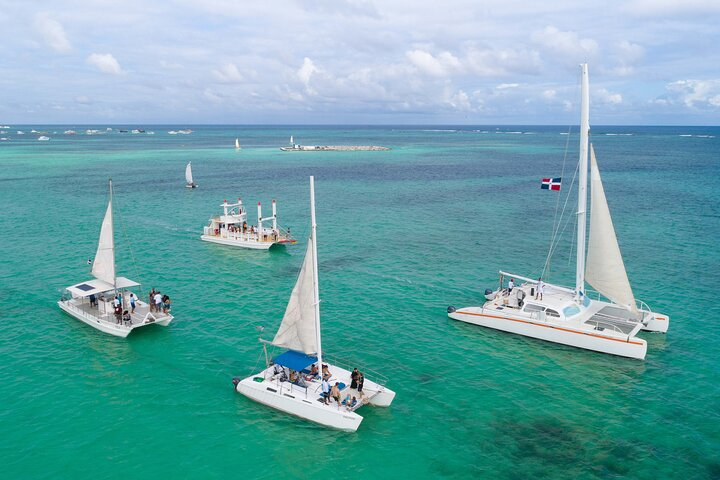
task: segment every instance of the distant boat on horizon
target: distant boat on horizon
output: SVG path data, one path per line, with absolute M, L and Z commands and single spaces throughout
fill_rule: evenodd
M 239 138 L 236 138 L 235 141 L 235 148 L 236 150 L 240 150 L 241 148 L 239 140 Z

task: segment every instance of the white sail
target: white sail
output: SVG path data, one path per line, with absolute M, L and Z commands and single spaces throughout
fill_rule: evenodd
M 637 314 L 637 309 L 633 293 L 626 272 L 613 225 L 596 161 L 594 150 L 590 144 L 591 170 L 590 174 L 591 182 L 591 197 L 590 230 L 585 275 L 585 280 L 603 295 L 615 303 L 622 306 Z
M 189 184 L 194 184 L 192 175 L 191 162 L 189 162 L 186 167 L 185 175 L 186 181 Z
M 317 354 L 317 349 L 315 307 L 315 278 L 313 260 L 313 247 L 314 239 L 310 237 L 304 261 L 296 283 L 293 289 L 280 327 L 272 342 L 274 345 L 310 354 Z
M 239 138 L 236 138 L 235 143 L 235 147 L 236 149 L 240 149 L 241 148 L 240 145 Z
M 112 205 L 112 196 L 111 196 L 102 225 L 100 235 L 98 247 L 94 260 L 92 270 L 92 275 L 112 285 L 115 285 L 115 264 L 114 241 L 113 228 Z
M 294 140 L 292 135 L 291 135 L 289 143 L 292 145 L 294 144 Z

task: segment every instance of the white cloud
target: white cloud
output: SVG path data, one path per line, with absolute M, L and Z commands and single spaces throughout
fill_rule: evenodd
M 87 57 L 86 62 L 95 67 L 102 72 L 105 73 L 117 75 L 123 73 L 122 69 L 119 63 L 112 54 L 101 54 L 93 53 Z
M 535 32 L 531 36 L 532 41 L 549 51 L 562 56 L 570 57 L 578 61 L 585 60 L 595 55 L 599 49 L 598 44 L 595 40 L 586 38 L 580 38 L 577 33 L 570 31 L 561 31 L 553 26 L 547 26 L 543 30 Z
M 519 87 L 519 84 L 517 83 L 504 83 L 497 86 L 496 89 L 499 90 L 511 89 Z
M 462 66 L 460 60 L 451 53 L 446 51 L 441 53 L 436 57 L 430 53 L 422 50 L 416 49 L 406 53 L 406 56 L 410 62 L 422 72 L 428 75 L 439 77 L 444 77 L 448 76 L 454 72 L 460 71 Z
M 593 102 L 598 104 L 617 105 L 621 104 L 623 101 L 622 95 L 618 93 L 611 92 L 604 88 L 600 88 L 592 93 Z
M 298 70 L 296 74 L 298 79 L 304 84 L 307 94 L 316 94 L 315 90 L 310 86 L 310 82 L 313 75 L 319 72 L 319 70 L 311 59 L 305 56 L 302 66 Z
M 53 19 L 46 12 L 42 12 L 35 15 L 33 26 L 35 30 L 42 38 L 45 43 L 58 53 L 68 53 L 73 49 L 67 37 L 63 27 L 59 22 Z
M 680 80 L 667 85 L 667 90 L 679 101 L 686 106 L 691 108 L 698 107 L 708 107 L 713 108 L 720 107 L 720 80 Z
M 222 82 L 227 83 L 236 83 L 244 81 L 244 77 L 241 73 L 236 65 L 229 63 L 222 67 L 221 69 L 213 71 L 213 75 Z

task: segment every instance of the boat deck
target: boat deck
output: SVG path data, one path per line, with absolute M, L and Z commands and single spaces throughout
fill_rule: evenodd
M 97 306 L 91 306 L 89 302 L 85 301 L 76 301 L 79 299 L 74 299 L 66 303 L 74 310 L 79 311 L 79 313 L 92 317 L 108 324 L 125 326 L 131 329 L 147 325 L 164 319 L 171 315 L 160 312 L 150 312 L 149 306 L 146 302 L 136 301 L 135 311 L 130 317 L 130 321 L 118 321 L 113 311 L 112 303 L 99 301 Z M 147 314 L 152 313 L 150 317 Z M 127 310 L 130 311 L 129 305 Z

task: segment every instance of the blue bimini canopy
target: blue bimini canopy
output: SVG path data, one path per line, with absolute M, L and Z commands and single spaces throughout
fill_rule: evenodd
M 289 350 L 273 358 L 274 363 L 291 369 L 297 371 L 301 371 L 317 361 L 317 357 L 308 355 L 303 353 L 291 350 Z

